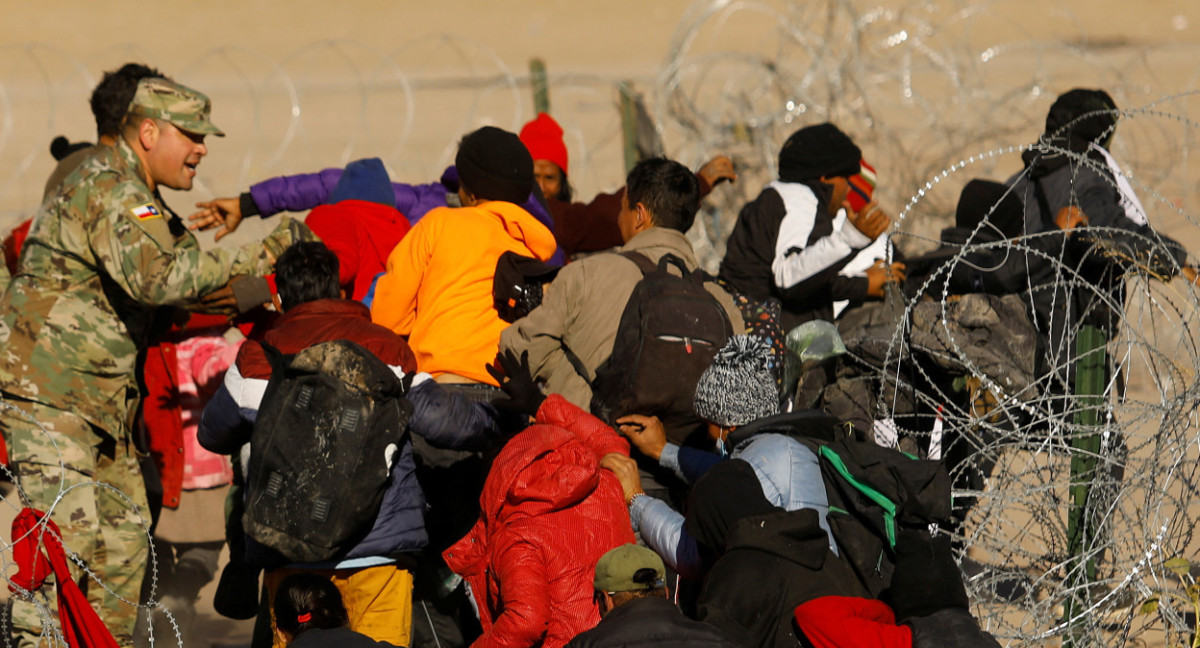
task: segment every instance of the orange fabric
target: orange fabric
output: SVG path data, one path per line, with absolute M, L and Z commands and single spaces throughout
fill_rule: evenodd
M 519 206 L 501 201 L 488 201 L 470 208 L 440 208 L 429 211 L 395 248 L 387 260 L 387 272 L 377 283 L 371 319 L 407 338 L 417 358 L 418 369 L 436 377 L 447 372 L 487 384 L 497 385 L 484 366 L 495 359 L 501 331 L 507 326 L 493 307 L 492 286 L 497 259 L 507 250 L 548 261 L 557 247 L 552 231 Z

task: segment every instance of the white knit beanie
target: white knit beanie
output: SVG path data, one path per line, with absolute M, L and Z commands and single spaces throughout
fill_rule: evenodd
M 700 418 L 724 427 L 745 425 L 758 419 L 777 414 L 779 410 L 779 396 L 775 381 L 767 365 L 770 352 L 770 343 L 761 337 L 749 335 L 735 335 L 716 355 L 712 364 L 702 375 L 697 385 L 694 400 L 695 412 Z

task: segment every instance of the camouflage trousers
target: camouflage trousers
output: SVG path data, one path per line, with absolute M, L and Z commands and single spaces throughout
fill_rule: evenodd
M 11 467 L 29 507 L 49 512 L 61 531 L 73 576 L 87 594 L 87 598 L 121 646 L 132 646 L 132 636 L 137 617 L 137 605 L 149 555 L 148 543 L 149 511 L 144 484 L 134 449 L 128 433 L 117 440 L 75 414 L 28 401 L 0 397 L 0 430 L 7 444 Z M 58 630 L 57 598 L 52 575 L 41 589 L 28 597 L 15 592 L 12 596 L 12 630 L 18 646 L 57 645 L 49 636 Z M 69 557 L 73 554 L 86 564 L 94 579 Z M 55 623 L 55 631 L 44 628 L 43 621 Z M 39 422 L 44 430 L 26 418 Z

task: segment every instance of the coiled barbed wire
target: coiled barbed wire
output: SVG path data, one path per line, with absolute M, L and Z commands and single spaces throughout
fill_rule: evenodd
M 775 176 L 778 147 L 794 128 L 832 120 L 854 137 L 878 171 L 880 201 L 897 210 L 892 243 L 910 254 L 934 247 L 964 183 L 972 177 L 1003 178 L 1020 169 L 1019 155 L 1034 142 L 1052 97 L 1074 86 L 1104 86 L 1123 108 L 1113 152 L 1141 198 L 1154 228 L 1194 249 L 1200 240 L 1191 153 L 1197 135 L 1195 105 L 1200 78 L 1196 46 L 1093 47 L 1079 23 L 1063 8 L 1036 2 L 1040 12 L 1057 14 L 1053 36 L 1002 18 L 1018 0 L 984 3 L 918 0 L 886 8 L 860 1 L 700 0 L 680 19 L 661 67 L 635 79 L 671 155 L 695 166 L 717 152 L 732 155 L 740 181 L 715 190 L 690 236 L 705 267 L 715 271 L 739 208 Z M 1117 336 L 1105 346 L 1115 370 L 1102 395 L 1102 426 L 1083 430 L 1073 419 L 1084 406 L 1046 374 L 1015 390 L 956 343 L 946 299 L 934 311 L 931 333 L 946 344 L 935 348 L 913 344 L 917 302 L 905 303 L 885 344 L 887 360 L 874 373 L 877 417 L 901 420 L 899 432 L 927 442 L 936 424 L 971 447 L 967 459 L 953 466 L 957 497 L 975 500 L 961 528 L 953 531 L 977 617 L 1008 646 L 1031 646 L 1079 632 L 1093 645 L 1150 644 L 1186 638 L 1197 622 L 1167 598 L 1145 615 L 1139 603 L 1182 589 L 1182 577 L 1165 565 L 1170 558 L 1200 555 L 1195 529 L 1200 512 L 1200 426 L 1197 422 L 1200 306 L 1194 285 L 1140 271 L 1127 276 L 1124 304 L 1090 285 L 1063 259 L 1045 258 L 1059 270 L 1055 289 L 1092 295 L 1118 314 Z M 245 47 L 222 46 L 201 54 L 173 75 L 213 96 L 217 120 L 231 135 L 200 169 L 199 193 L 230 195 L 265 177 L 337 166 L 357 157 L 380 156 L 398 181 L 429 182 L 450 162 L 459 136 L 484 122 L 515 130 L 530 116 L 526 78 L 480 43 L 433 36 L 383 53 L 347 40 L 306 44 L 276 61 Z M 85 101 L 101 69 L 150 57 L 134 45 L 83 56 L 45 45 L 14 45 L 0 61 L 0 233 L 32 214 L 40 201 L 48 141 L 62 132 L 83 140 L 93 135 Z M 572 181 L 582 196 L 620 184 L 620 141 L 612 76 L 556 70 L 550 61 L 552 111 L 567 131 Z M 1071 438 L 1092 431 L 1102 436 L 1093 488 L 1103 494 L 1088 523 L 1102 532 L 1080 557 L 1067 555 Z M 973 237 L 942 267 L 971 263 L 971 253 L 1004 247 L 1010 254 L 1042 255 L 1027 242 L 981 243 Z M 933 364 L 979 382 L 975 394 L 989 400 L 986 416 L 942 379 Z M 1081 585 L 1071 580 L 1087 557 L 1098 563 L 1098 577 Z M 946 272 L 932 276 L 921 291 L 946 296 Z M 1057 351 L 1045 358 L 1051 367 L 1067 366 L 1079 357 Z M 995 465 L 974 487 L 963 485 L 985 464 Z M 0 566 L 11 564 L 11 544 L 0 545 Z M 925 413 L 905 418 L 899 410 L 907 401 Z M 1083 601 L 1070 618 L 1064 618 L 1065 600 Z

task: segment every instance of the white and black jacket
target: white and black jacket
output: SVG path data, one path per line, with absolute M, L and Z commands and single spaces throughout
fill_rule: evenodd
M 816 181 L 810 183 L 789 183 L 776 181 L 769 184 L 756 199 L 743 208 L 727 243 L 727 250 L 718 276 L 738 290 L 756 299 L 779 298 L 783 307 L 783 328 L 786 332 L 798 324 L 815 319 L 832 320 L 834 302 L 840 300 L 858 301 L 866 298 L 867 280 L 865 276 L 851 277 L 839 276 L 838 272 L 872 241 L 847 222 L 836 228 L 828 209 L 828 189 Z

